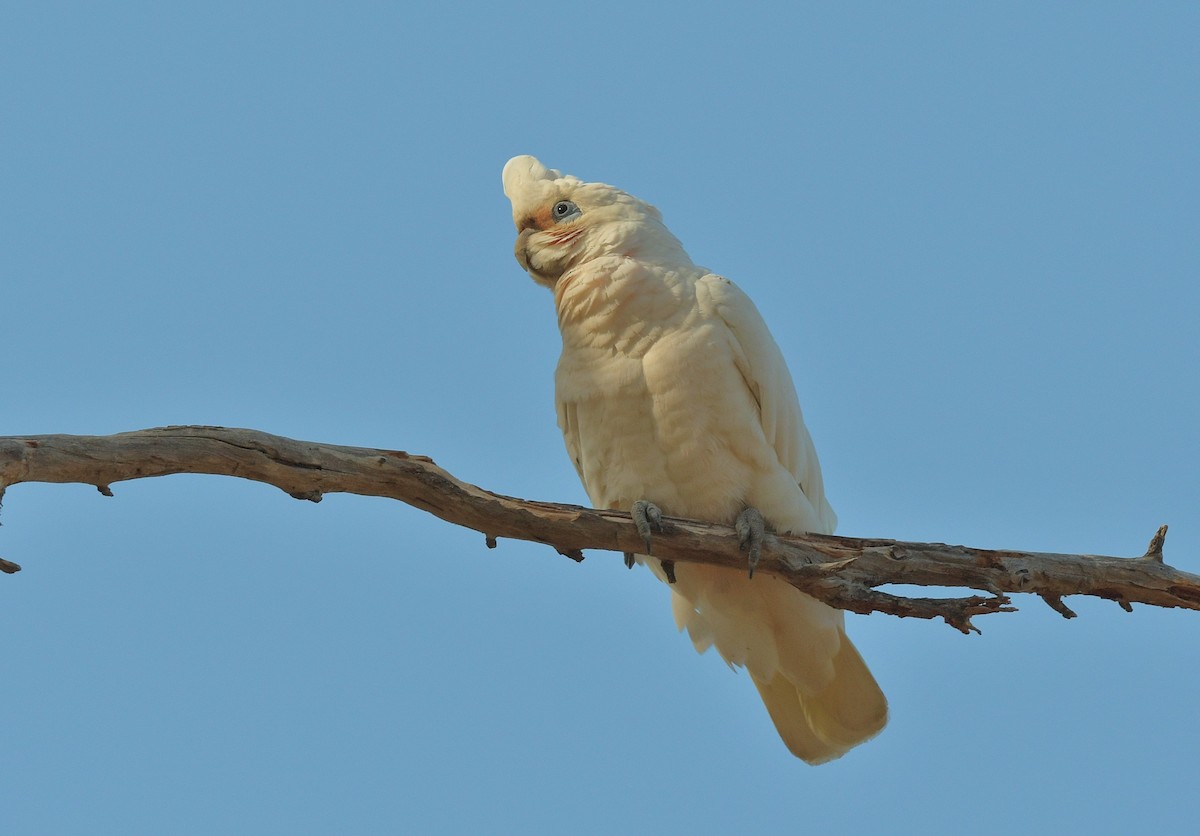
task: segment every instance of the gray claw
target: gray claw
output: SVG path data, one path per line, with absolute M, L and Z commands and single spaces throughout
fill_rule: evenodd
M 662 560 L 660 563 L 669 584 L 676 584 L 675 563 L 673 560 Z
M 748 551 L 749 577 L 752 578 L 761 557 L 761 548 L 765 533 L 765 522 L 760 512 L 753 508 L 746 508 L 736 519 L 735 526 L 739 539 L 739 548 Z
M 652 503 L 645 500 L 634 501 L 631 511 L 631 515 L 639 533 L 642 537 L 645 544 L 645 551 L 647 555 L 651 554 L 652 532 L 663 532 L 661 509 Z
M 632 569 L 635 564 L 635 555 L 631 552 L 624 552 L 624 562 L 627 568 L 628 569 Z

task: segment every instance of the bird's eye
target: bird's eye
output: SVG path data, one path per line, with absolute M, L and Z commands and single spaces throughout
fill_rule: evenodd
M 557 222 L 571 217 L 580 214 L 580 210 L 573 202 L 564 200 L 558 202 L 553 206 L 552 211 L 553 217 Z

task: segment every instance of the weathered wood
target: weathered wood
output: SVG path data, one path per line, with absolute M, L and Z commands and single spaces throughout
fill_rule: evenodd
M 397 499 L 450 522 L 482 532 L 489 548 L 501 537 L 544 543 L 578 561 L 584 549 L 644 553 L 645 545 L 628 513 L 522 499 L 496 494 L 457 479 L 427 457 L 396 451 L 312 443 L 245 429 L 180 425 L 105 436 L 46 435 L 0 438 L 0 490 L 22 482 L 89 483 L 110 497 L 113 482 L 181 473 L 227 475 L 272 484 L 297 499 L 319 501 L 324 494 L 342 492 Z M 767 535 L 757 573 L 771 574 L 836 607 L 862 613 L 882 612 L 904 617 L 941 618 L 964 633 L 973 630 L 972 616 L 1011 610 L 1009 593 L 1035 593 L 1066 618 L 1075 614 L 1061 602 L 1066 595 L 1087 595 L 1110 599 L 1127 608 L 1133 603 L 1200 610 L 1200 576 L 1176 570 L 1162 562 L 1165 525 L 1156 533 L 1145 555 L 1135 558 L 979 549 L 954 545 L 818 535 L 795 536 Z M 663 532 L 654 536 L 653 554 L 663 560 L 748 568 L 734 527 L 666 517 Z M 915 598 L 877 590 L 887 584 L 970 588 L 990 593 L 987 597 Z M 21 567 L 0 559 L 0 571 L 15 572 Z

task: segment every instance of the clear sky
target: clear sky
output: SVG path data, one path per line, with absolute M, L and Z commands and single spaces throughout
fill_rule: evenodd
M 499 170 L 512 154 L 529 153 L 582 178 L 612 182 L 658 205 L 695 260 L 734 279 L 756 300 L 790 363 L 844 534 L 1067 552 L 1140 555 L 1158 524 L 1169 523 L 1167 562 L 1200 572 L 1200 175 L 1200 10 L 1191 3 L 487 4 L 39 3 L 7 4 L 0 19 L 0 434 L 107 433 L 175 423 L 252 427 L 298 438 L 426 453 L 463 480 L 523 498 L 585 502 L 553 421 L 552 370 L 559 349 L 550 296 L 519 269 Z M 1073 622 L 1028 597 L 968 638 L 939 623 L 850 615 L 849 629 L 891 700 L 892 723 L 877 740 L 817 769 L 787 754 L 748 681 L 674 631 L 665 587 L 606 552 L 576 565 L 543 546 L 485 539 L 392 501 L 335 495 L 315 506 L 258 483 L 179 475 L 115 485 L 112 500 L 85 486 L 17 485 L 4 498 L 0 553 L 26 569 L 0 581 L 0 830 L 6 833 L 265 833 L 1182 832 L 1193 820 L 1200 721 L 1200 615 L 1071 598 Z

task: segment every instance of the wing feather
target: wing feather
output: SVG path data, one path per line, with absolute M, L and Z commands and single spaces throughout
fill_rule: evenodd
M 697 281 L 697 290 L 702 306 L 706 303 L 726 324 L 735 339 L 735 362 L 742 377 L 758 405 L 764 435 L 775 451 L 780 463 L 793 477 L 820 517 L 824 533 L 832 533 L 838 520 L 825 496 L 823 480 L 814 444 L 804 422 L 792 379 L 783 356 L 758 310 L 748 296 L 730 280 L 710 273 Z

